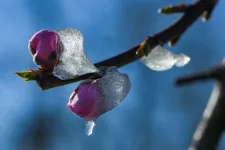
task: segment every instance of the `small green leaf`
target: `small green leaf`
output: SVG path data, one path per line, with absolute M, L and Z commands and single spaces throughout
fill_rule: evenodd
M 15 73 L 26 81 L 36 80 L 37 77 L 39 73 L 37 71 L 33 71 L 29 70 L 30 71 L 18 72 Z

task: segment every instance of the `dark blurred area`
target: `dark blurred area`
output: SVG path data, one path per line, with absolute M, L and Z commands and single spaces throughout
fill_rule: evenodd
M 171 0 L 167 1 L 159 0 L 108 0 L 90 1 L 67 0 L 51 1 L 41 0 L 37 1 L 27 0 L 0 1 L 0 14 L 1 26 L 0 43 L 1 47 L 0 58 L 1 69 L 0 88 L 1 101 L 0 110 L 0 140 L 1 150 L 99 150 L 183 150 L 187 149 L 191 142 L 193 134 L 200 120 L 213 88 L 213 81 L 194 84 L 183 87 L 177 87 L 174 82 L 178 77 L 206 69 L 218 63 L 223 59 L 225 54 L 223 46 L 225 42 L 224 33 L 225 20 L 223 11 L 225 2 L 221 0 L 214 11 L 210 20 L 204 24 L 200 19 L 191 27 L 186 32 L 175 47 L 169 48 L 166 44 L 165 48 L 177 53 L 184 53 L 191 57 L 190 63 L 182 68 L 176 68 L 163 72 L 155 72 L 150 70 L 138 61 L 121 68 L 120 71 L 129 74 L 132 84 L 131 91 L 124 101 L 116 108 L 100 117 L 97 121 L 92 135 L 88 137 L 85 133 L 85 121 L 71 113 L 66 105 L 73 90 L 77 87 L 78 83 L 68 85 L 45 91 L 41 91 L 34 82 L 25 82 L 14 73 L 36 67 L 27 48 L 29 38 L 37 31 L 43 29 L 55 30 L 65 28 L 75 28 L 81 31 L 84 37 L 84 49 L 87 56 L 94 63 L 118 54 L 142 42 L 148 36 L 158 32 L 174 22 L 181 15 L 171 15 L 165 16 L 157 13 L 158 9 L 170 4 L 187 3 L 192 3 L 192 0 Z M 225 148 L 225 139 L 220 142 L 220 149 Z

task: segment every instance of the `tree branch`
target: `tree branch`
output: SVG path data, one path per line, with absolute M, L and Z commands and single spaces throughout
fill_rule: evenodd
M 204 12 L 209 11 L 210 11 L 211 14 L 212 7 L 213 9 L 217 2 L 217 0 L 198 0 L 198 1 L 190 5 L 181 5 L 184 12 L 184 15 L 174 23 L 170 26 L 166 28 L 162 31 L 150 37 L 149 37 L 144 41 L 147 42 L 151 47 L 155 47 L 158 44 L 164 45 L 165 43 L 169 42 L 171 46 L 175 45 L 179 38 Z M 95 64 L 95 66 L 99 67 L 100 66 L 114 66 L 121 67 L 126 65 L 137 60 L 143 56 L 144 55 L 140 53 L 136 53 L 141 45 L 137 45 L 125 52 L 113 57 L 109 59 L 104 60 Z M 75 79 L 69 80 L 61 80 L 53 76 L 51 72 L 45 72 L 39 72 L 35 79 L 37 83 L 42 90 L 45 90 L 68 84 L 82 80 L 86 79 L 90 76 L 88 75 L 81 76 Z M 175 8 L 177 11 L 177 5 L 175 5 L 173 10 L 173 6 L 169 6 L 169 10 L 166 11 L 171 11 L 175 12 Z M 162 10 L 166 8 L 161 9 Z M 163 11 L 160 12 L 163 13 Z
M 222 62 L 222 63 L 209 69 L 208 70 L 197 73 L 182 77 L 178 78 L 176 82 L 177 85 L 190 84 L 194 82 L 201 81 L 203 81 L 211 79 L 218 79 L 222 80 L 223 79 L 223 75 L 225 75 L 225 62 Z
M 199 73 L 178 79 L 177 82 L 179 85 L 191 83 L 198 81 L 209 79 L 213 78 L 217 80 L 207 106 L 203 114 L 202 119 L 200 122 L 198 127 L 195 132 L 193 136 L 193 140 L 191 145 L 188 150 L 213 150 L 217 149 L 220 138 L 225 128 L 225 77 L 224 79 L 225 71 L 225 65 L 223 61 L 223 63 L 209 70 Z

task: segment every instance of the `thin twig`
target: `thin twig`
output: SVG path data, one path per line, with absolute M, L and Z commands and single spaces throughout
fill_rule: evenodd
M 159 13 L 166 14 L 180 13 L 184 13 L 188 8 L 188 6 L 184 4 L 180 4 L 178 5 L 170 5 L 164 8 L 158 10 Z
M 166 28 L 162 31 L 152 36 L 147 38 L 146 40 L 151 47 L 153 47 L 159 44 L 163 45 L 171 40 L 174 40 L 174 38 L 179 37 L 202 15 L 204 11 L 210 10 L 213 6 L 214 8 L 214 3 L 211 2 L 215 0 L 199 0 L 199 1 L 187 6 L 183 16 L 170 26 Z M 136 54 L 137 51 L 140 45 L 137 45 L 125 52 L 111 58 L 102 61 L 95 64 L 95 66 L 99 67 L 100 66 L 114 66 L 121 67 L 126 65 L 137 60 L 143 56 L 143 54 Z M 82 80 L 87 79 L 88 75 L 78 77 L 78 78 L 70 80 L 61 80 L 55 77 L 50 73 L 50 75 L 46 75 L 46 72 L 45 75 L 39 75 L 36 79 L 36 81 L 39 86 L 42 90 L 45 90 L 68 84 Z

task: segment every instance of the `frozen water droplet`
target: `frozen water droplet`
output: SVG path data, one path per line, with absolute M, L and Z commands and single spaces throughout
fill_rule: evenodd
M 128 94 L 131 88 L 131 84 L 128 75 L 120 73 L 116 68 L 117 67 L 109 67 L 109 68 L 105 70 L 104 75 L 103 77 L 95 81 L 98 85 L 100 90 L 101 100 L 100 108 L 102 113 L 104 113 L 112 109 L 121 103 Z
M 90 61 L 84 53 L 83 48 L 83 37 L 81 33 L 78 30 L 74 29 L 61 29 L 63 30 L 59 30 L 55 31 L 59 37 L 59 39 L 60 45 L 59 43 L 60 51 L 60 63 L 55 67 L 52 74 L 62 80 L 74 79 L 75 78 L 82 75 L 92 73 L 98 73 L 99 71 Z
M 140 61 L 145 65 L 152 70 L 157 71 L 163 71 L 171 69 L 174 65 L 178 67 L 182 67 L 186 65 L 190 60 L 191 59 L 187 56 L 183 54 L 176 54 L 167 50 L 163 49 L 160 45 L 158 45 L 149 53 L 147 57 L 145 56 L 142 57 Z
M 85 131 L 88 136 L 90 136 L 92 134 L 94 126 L 95 126 L 95 122 L 93 120 L 89 120 L 87 121 L 86 122 L 86 127 Z
M 177 61 L 175 65 L 178 67 L 182 67 L 188 64 L 190 60 L 190 57 L 187 56 L 183 54 L 179 54 L 175 57 L 177 57 Z

